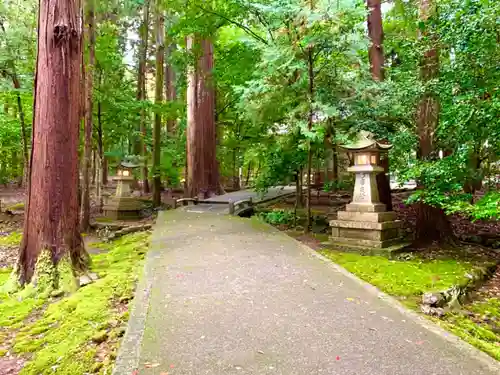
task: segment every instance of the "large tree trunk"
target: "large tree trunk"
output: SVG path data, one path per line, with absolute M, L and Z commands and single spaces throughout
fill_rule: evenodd
M 82 201 L 81 208 L 81 230 L 85 232 L 90 229 L 90 176 L 92 152 L 92 139 L 93 117 L 93 74 L 95 62 L 95 53 L 94 4 L 94 0 L 87 0 L 86 24 L 87 24 L 86 34 L 88 44 L 89 56 L 87 69 L 85 69 L 85 97 L 86 101 L 85 108 L 85 124 L 84 129 L 85 133 L 84 142 L 83 171 Z
M 162 118 L 161 113 L 158 107 L 162 104 L 163 98 L 163 70 L 165 50 L 164 43 L 164 16 L 162 12 L 160 0 L 157 0 L 156 7 L 156 62 L 155 103 L 157 107 L 155 114 L 155 119 L 153 135 L 153 206 L 158 208 L 161 204 L 161 175 L 160 170 L 161 148 L 161 136 Z
M 434 241 L 445 242 L 453 242 L 454 237 L 451 225 L 445 213 L 442 209 L 430 206 L 424 203 L 420 203 L 416 205 L 417 212 L 416 233 L 415 239 L 419 243 L 426 243 Z M 426 91 L 419 102 L 417 117 L 417 129 L 419 140 L 419 146 L 417 154 L 421 160 L 429 160 L 435 157 L 434 146 L 434 134 L 437 128 L 439 116 L 439 102 L 437 97 L 427 90 Z M 439 72 L 439 64 L 437 42 L 436 38 L 432 31 L 428 30 L 429 26 L 428 22 L 430 18 L 434 16 L 436 11 L 436 5 L 434 0 L 421 0 L 419 5 L 420 7 L 420 19 L 424 24 L 425 28 L 421 36 L 424 39 L 429 43 L 422 59 L 420 69 L 420 79 L 425 83 L 437 77 Z
M 32 145 L 28 194 L 23 236 L 17 270 L 21 285 L 35 280 L 38 288 L 65 288 L 69 285 L 59 285 L 62 280 L 73 279 L 73 272 L 86 269 L 88 265 L 88 255 L 85 251 L 79 230 L 78 197 L 78 181 L 79 105 L 81 94 L 80 71 L 81 53 L 81 5 L 78 0 L 40 0 L 38 34 L 38 50 L 35 85 L 35 98 Z
M 203 39 L 198 42 L 197 37 L 187 37 L 187 48 L 196 54 L 197 50 L 196 45 L 200 45 L 201 56 L 195 58 L 194 66 L 189 68 L 188 77 L 187 102 L 188 108 L 187 143 L 187 175 L 188 195 L 192 197 L 200 197 L 204 198 L 216 195 L 220 188 L 219 184 L 218 165 L 216 157 L 216 135 L 214 90 L 212 78 L 213 62 L 213 46 L 210 40 Z
M 370 69 L 374 80 L 381 81 L 384 79 L 384 67 L 383 38 L 384 38 L 382 21 L 381 6 L 381 0 L 367 0 L 367 6 L 369 11 L 367 21 L 368 34 L 371 42 L 369 50 Z M 388 211 L 392 211 L 392 201 L 390 183 L 388 175 L 389 169 L 389 163 L 387 157 L 384 164 L 383 162 L 384 171 L 376 175 L 376 178 L 380 201 L 386 205 Z
M 146 67 L 148 47 L 150 0 L 146 0 L 143 9 L 143 19 L 140 30 L 140 35 L 141 39 L 140 44 L 139 62 L 138 83 L 138 90 L 137 97 L 139 101 L 146 101 Z M 140 136 L 136 146 L 136 153 L 141 155 L 143 161 L 143 165 L 141 169 L 142 173 L 143 191 L 146 194 L 150 192 L 149 186 L 148 175 L 147 150 L 146 137 L 147 139 L 147 128 L 146 123 L 147 119 L 146 110 L 141 107 L 140 116 L 140 130 L 141 136 Z

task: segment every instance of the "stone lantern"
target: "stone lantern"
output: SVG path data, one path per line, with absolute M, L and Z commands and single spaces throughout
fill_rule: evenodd
M 130 162 L 121 162 L 118 168 L 117 173 L 113 180 L 117 181 L 117 185 L 115 195 L 110 197 L 110 198 L 103 208 L 105 215 L 118 220 L 132 219 L 136 219 L 140 218 L 140 211 L 143 207 L 142 203 L 131 194 L 132 192 L 131 185 L 134 183 L 135 179 L 133 175 L 133 169 L 138 167 L 138 165 Z
M 360 132 L 354 143 L 341 146 L 353 155 L 354 163 L 347 171 L 355 173 L 355 182 L 352 202 L 347 205 L 345 211 L 339 211 L 337 219 L 330 222 L 332 230 L 332 240 L 335 245 L 342 248 L 394 249 L 400 247 L 400 229 L 403 223 L 396 219 L 396 212 L 388 212 L 385 204 L 380 203 L 376 175 L 384 170 L 380 165 L 380 154 L 388 151 L 393 145 L 383 144 L 374 140 L 372 134 L 368 132 Z

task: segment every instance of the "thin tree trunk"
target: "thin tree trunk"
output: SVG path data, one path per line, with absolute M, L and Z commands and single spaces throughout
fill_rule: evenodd
M 138 91 L 137 98 L 143 103 L 146 99 L 146 67 L 148 47 L 150 0 L 146 0 L 143 7 L 143 19 L 140 30 L 141 38 L 139 61 L 138 86 Z M 150 192 L 148 177 L 147 146 L 146 142 L 147 136 L 147 128 L 146 123 L 147 119 L 146 110 L 141 107 L 140 116 L 140 130 L 141 136 L 139 137 L 139 141 L 136 148 L 136 153 L 141 155 L 143 162 L 142 170 L 143 192 L 146 194 Z
M 155 119 L 153 135 L 153 206 L 158 208 L 161 204 L 161 175 L 160 170 L 161 148 L 161 135 L 162 119 L 160 110 L 157 108 L 162 104 L 163 98 L 163 81 L 165 49 L 164 44 L 164 16 L 162 12 L 160 0 L 157 0 L 156 7 L 156 67 L 155 102 L 157 109 L 155 113 Z
M 91 173 L 92 177 L 92 182 L 91 182 L 95 187 L 96 179 L 96 169 L 97 171 L 96 164 L 96 151 L 94 148 L 92 151 L 92 169 Z
M 79 107 L 81 86 L 80 78 L 81 46 L 81 4 L 76 0 L 40 0 L 38 31 L 38 50 L 36 69 L 33 131 L 28 193 L 24 224 L 24 228 L 17 271 L 21 285 L 31 282 L 34 278 L 39 288 L 65 288 L 70 286 L 58 284 L 68 276 L 62 264 L 70 264 L 74 271 L 87 269 L 89 257 L 85 250 L 79 229 L 78 196 L 78 151 L 80 119 Z
M 313 48 L 309 46 L 307 55 L 308 61 L 308 89 L 309 103 L 308 126 L 308 130 L 312 131 L 314 110 L 313 108 L 314 94 L 314 75 Z M 306 225 L 304 229 L 306 233 L 310 232 L 312 223 L 311 220 L 311 183 L 312 161 L 312 146 L 311 141 L 312 140 L 308 139 L 307 171 L 307 187 L 306 204 L 307 216 Z
M 219 183 L 218 166 L 216 155 L 216 136 L 214 91 L 212 79 L 213 59 L 213 45 L 209 40 L 203 39 L 199 43 L 202 56 L 195 58 L 195 65 L 189 69 L 188 76 L 187 102 L 188 107 L 187 150 L 188 177 L 187 182 L 189 196 L 206 198 L 217 194 L 220 189 Z M 195 46 L 198 42 L 197 38 L 188 36 L 187 43 L 188 49 L 196 53 Z
M 247 188 L 248 186 L 251 173 L 251 163 L 252 165 L 251 160 L 248 164 L 247 169 L 247 174 L 245 182 L 245 186 L 243 187 Z
M 97 106 L 97 119 L 98 123 L 97 129 L 98 133 L 97 142 L 98 151 L 97 149 L 96 167 L 97 171 L 96 196 L 98 208 L 98 212 L 102 212 L 103 202 L 103 190 L 104 164 L 104 150 L 103 139 L 102 116 L 102 106 L 100 101 L 98 101 Z
M 420 203 L 416 205 L 417 212 L 416 233 L 416 241 L 420 243 L 426 243 L 434 241 L 445 242 L 454 242 L 454 237 L 451 225 L 445 213 L 442 209 L 424 203 Z M 419 148 L 417 154 L 421 160 L 431 160 L 434 156 L 434 134 L 438 124 L 439 110 L 439 99 L 427 90 L 422 97 L 418 107 L 417 120 L 417 130 L 419 138 Z M 437 77 L 439 72 L 439 64 L 437 44 L 436 38 L 432 30 L 427 30 L 420 36 L 431 42 L 424 54 L 420 68 L 420 79 L 425 83 Z M 426 29 L 429 27 L 428 20 L 435 15 L 436 7 L 434 0 L 420 0 L 420 19 L 424 24 Z
M 176 79 L 174 70 L 170 60 L 172 52 L 176 49 L 175 44 L 171 44 L 166 50 L 165 79 L 165 85 L 166 101 L 170 103 L 175 102 L 176 98 L 176 92 L 175 81 Z M 176 118 L 175 120 L 170 113 L 166 123 L 167 127 L 167 133 L 172 135 L 175 131 L 177 123 Z
M 88 66 L 85 70 L 85 97 L 86 101 L 85 108 L 85 124 L 84 128 L 85 134 L 84 142 L 83 173 L 82 199 L 81 212 L 82 210 L 81 223 L 81 230 L 85 232 L 90 229 L 90 175 L 92 152 L 93 107 L 93 74 L 95 62 L 95 33 L 94 24 L 95 20 L 94 11 L 94 0 L 87 0 L 86 25 L 87 23 L 87 38 L 89 54 Z

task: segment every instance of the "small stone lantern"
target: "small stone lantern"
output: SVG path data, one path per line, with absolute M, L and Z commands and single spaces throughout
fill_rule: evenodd
M 138 167 L 138 165 L 130 162 L 121 162 L 117 170 L 117 175 L 112 179 L 118 182 L 117 183 L 116 191 L 114 196 L 111 196 L 109 200 L 103 208 L 106 216 L 119 220 L 134 219 L 140 218 L 140 211 L 143 207 L 142 203 L 136 198 L 131 196 L 132 191 L 131 186 L 134 183 L 135 179 L 133 175 L 133 169 Z
M 354 143 L 340 146 L 353 154 L 354 161 L 354 165 L 348 168 L 348 171 L 355 173 L 355 183 L 352 203 L 349 204 L 348 211 L 377 212 L 385 211 L 385 205 L 379 202 L 379 197 L 378 188 L 376 180 L 376 175 L 384 170 L 380 165 L 380 154 L 389 150 L 393 146 L 377 142 L 373 139 L 371 133 L 363 131 L 359 133 L 357 140 Z
M 400 243 L 400 229 L 403 222 L 396 220 L 396 215 L 393 211 L 387 212 L 386 205 L 380 202 L 376 179 L 376 175 L 384 170 L 380 165 L 380 154 L 388 151 L 393 146 L 375 141 L 371 132 L 359 132 L 356 142 L 341 146 L 353 155 L 354 165 L 348 168 L 349 172 L 355 173 L 355 182 L 352 202 L 347 205 L 345 211 L 339 211 L 337 219 L 330 222 L 332 230 L 332 240 L 335 246 L 346 249 L 386 249 L 395 250 Z

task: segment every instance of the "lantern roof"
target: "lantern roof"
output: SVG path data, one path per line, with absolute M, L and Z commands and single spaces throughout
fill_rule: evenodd
M 384 143 L 378 142 L 380 141 L 375 140 L 373 133 L 366 131 L 360 131 L 357 135 L 355 140 L 351 143 L 346 144 L 341 146 L 342 148 L 353 151 L 374 150 L 378 150 L 383 151 L 392 148 L 392 144 Z
M 126 168 L 136 168 L 140 166 L 139 164 L 134 163 L 130 161 L 122 161 L 120 164 L 121 167 Z

